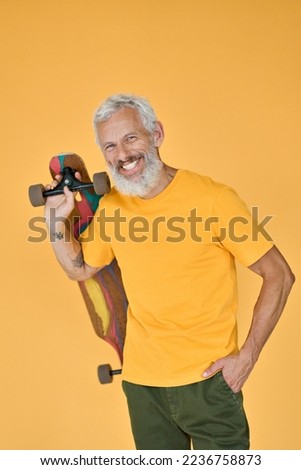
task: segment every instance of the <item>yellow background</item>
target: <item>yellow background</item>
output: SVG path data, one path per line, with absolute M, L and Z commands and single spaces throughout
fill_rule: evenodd
M 102 386 L 97 382 L 96 370 L 99 363 L 110 361 L 116 367 L 118 362 L 113 350 L 101 342 L 94 333 L 77 286 L 64 276 L 53 256 L 48 242 L 28 243 L 27 238 L 34 235 L 28 228 L 29 218 L 42 215 L 42 208 L 31 208 L 27 196 L 27 185 L 49 181 L 48 161 L 52 155 L 65 151 L 73 151 L 83 156 L 91 172 L 104 170 L 102 158 L 94 142 L 91 119 L 94 109 L 107 95 L 117 92 L 133 92 L 148 97 L 165 125 L 166 139 L 161 152 L 167 163 L 197 171 L 232 185 L 250 205 L 260 205 L 260 215 L 275 215 L 268 228 L 296 275 L 300 277 L 300 91 L 301 1 L 293 0 L 0 0 L 1 84 L 1 329 L 0 448 L 5 449 L 133 449 L 125 400 L 120 387 L 120 377 L 110 386 Z M 251 428 L 253 449 L 300 449 L 300 290 L 297 283 L 278 327 L 271 338 L 245 388 L 245 402 Z M 240 305 L 239 314 L 241 342 L 247 330 L 260 283 L 256 275 L 239 266 Z

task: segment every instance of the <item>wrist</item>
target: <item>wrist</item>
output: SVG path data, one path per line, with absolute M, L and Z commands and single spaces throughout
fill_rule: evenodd
M 51 207 L 49 208 L 45 208 L 45 210 L 44 215 L 46 224 L 49 230 L 53 232 L 56 227 L 66 227 L 70 229 L 71 222 L 70 222 L 69 218 L 61 215 L 57 215 L 56 210 L 55 208 Z
M 70 232 L 67 228 L 65 224 L 66 223 L 60 222 L 53 223 L 53 221 L 48 222 L 46 221 L 47 226 L 50 239 L 50 242 L 54 242 L 61 241 L 67 242 L 70 241 Z
M 254 366 L 257 361 L 259 354 L 259 352 L 257 352 L 257 348 L 253 347 L 249 344 L 245 343 L 242 347 L 239 352 L 239 357 L 245 368 L 251 370 Z

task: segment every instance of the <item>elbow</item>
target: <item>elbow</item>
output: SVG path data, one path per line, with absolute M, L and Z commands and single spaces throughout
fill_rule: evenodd
M 288 297 L 295 281 L 295 276 L 288 265 L 286 264 L 277 269 L 271 272 L 269 272 L 267 276 L 263 276 L 267 283 L 270 283 L 275 286 L 278 291 L 282 291 L 284 296 Z
M 67 275 L 69 279 L 70 280 L 78 282 L 84 281 L 88 280 L 91 276 L 90 274 L 85 271 L 87 270 L 83 270 L 79 272 L 66 272 Z
M 78 274 L 74 273 L 67 272 L 66 274 L 67 274 L 68 279 L 72 281 L 76 281 L 78 282 L 82 280 L 83 280 Z
M 292 288 L 296 280 L 294 273 L 289 269 L 289 271 L 286 275 L 286 284 L 288 287 L 289 292 Z
M 91 278 L 100 270 L 105 266 L 98 267 L 94 267 L 90 266 L 85 263 L 79 268 L 70 270 L 71 271 L 66 271 L 66 273 L 70 280 L 77 281 L 77 282 L 86 281 Z
M 286 296 L 288 296 L 295 282 L 295 276 L 288 265 L 287 264 L 280 274 L 278 278 L 279 287 L 280 286 L 282 286 L 282 289 Z

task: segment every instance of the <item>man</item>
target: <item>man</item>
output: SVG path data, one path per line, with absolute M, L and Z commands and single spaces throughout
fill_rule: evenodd
M 126 344 L 124 352 L 123 387 L 127 397 L 133 433 L 137 449 L 189 449 L 191 445 L 196 449 L 249 449 L 248 423 L 244 412 L 241 389 L 252 370 L 264 345 L 279 319 L 295 278 L 283 257 L 264 231 L 258 229 L 246 206 L 231 188 L 200 175 L 168 166 L 160 158 L 159 149 L 164 139 L 164 131 L 148 101 L 131 95 L 116 95 L 107 99 L 96 112 L 94 118 L 96 136 L 115 184 L 111 192 L 101 199 L 98 211 L 88 229 L 89 237 L 83 236 L 82 244 L 66 235 L 67 227 L 62 220 L 71 213 L 74 206 L 74 195 L 65 187 L 65 195 L 49 198 L 44 212 L 50 227 L 50 208 L 56 210 L 53 250 L 70 279 L 80 280 L 87 279 L 116 257 L 120 266 L 129 302 Z M 237 304 L 235 258 L 262 277 L 262 287 L 254 309 L 252 325 L 240 352 L 237 346 L 236 308 Z

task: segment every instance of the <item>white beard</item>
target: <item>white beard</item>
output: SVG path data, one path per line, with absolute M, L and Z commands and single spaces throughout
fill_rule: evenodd
M 153 149 L 147 154 L 140 155 L 144 158 L 144 169 L 138 180 L 134 181 L 131 181 L 131 178 L 120 174 L 117 169 L 118 165 L 108 167 L 111 174 L 117 190 L 121 193 L 126 195 L 133 196 L 143 197 L 151 190 L 155 187 L 158 181 L 163 167 L 163 163 L 157 156 L 155 149 Z

